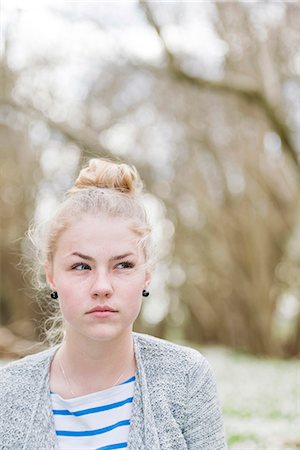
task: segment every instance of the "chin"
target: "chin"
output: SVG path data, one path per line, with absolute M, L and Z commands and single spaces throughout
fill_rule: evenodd
M 123 335 L 123 336 L 128 333 L 126 332 L 131 332 L 131 330 L 110 330 L 104 331 L 106 330 L 101 330 L 101 332 L 97 332 L 88 334 L 87 337 L 94 341 L 101 342 L 103 342 L 113 340 L 118 338 Z

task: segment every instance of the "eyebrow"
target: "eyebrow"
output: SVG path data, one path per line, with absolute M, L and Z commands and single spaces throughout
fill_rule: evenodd
M 114 256 L 110 258 L 110 261 L 115 261 L 123 259 L 129 256 L 134 256 L 134 253 L 130 252 L 128 252 L 120 255 Z M 93 257 L 86 255 L 83 254 L 78 252 L 74 252 L 71 254 L 67 256 L 77 256 L 81 258 L 86 260 L 93 261 L 94 259 Z
M 110 258 L 111 261 L 115 261 L 123 259 L 128 257 L 129 256 L 134 256 L 134 253 L 130 252 L 127 252 L 127 253 L 112 257 L 113 258 Z

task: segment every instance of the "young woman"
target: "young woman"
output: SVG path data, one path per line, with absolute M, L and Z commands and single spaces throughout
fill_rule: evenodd
M 149 294 L 148 289 L 151 278 L 151 229 L 142 203 L 140 179 L 134 167 L 93 158 L 83 170 L 48 226 L 40 253 L 47 283 L 51 290 L 48 301 L 57 303 L 62 318 L 63 336 L 61 343 L 47 350 L 12 363 L 0 370 L 0 450 L 80 450 L 105 450 L 126 448 L 132 450 L 226 450 L 222 420 L 213 375 L 205 358 L 195 350 L 145 335 L 132 332 L 133 324 L 139 313 L 143 297 Z

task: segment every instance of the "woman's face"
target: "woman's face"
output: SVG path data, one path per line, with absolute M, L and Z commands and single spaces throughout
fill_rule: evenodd
M 96 217 L 87 215 L 76 220 L 62 233 L 58 239 L 52 263 L 47 270 L 47 279 L 52 289 L 57 291 L 61 309 L 65 322 L 65 330 L 68 338 L 84 336 L 93 340 L 110 340 L 124 336 L 131 332 L 133 323 L 137 317 L 141 308 L 142 291 L 150 281 L 150 274 L 147 272 L 143 250 L 138 244 L 138 235 L 130 229 L 131 222 L 125 219 L 113 217 Z

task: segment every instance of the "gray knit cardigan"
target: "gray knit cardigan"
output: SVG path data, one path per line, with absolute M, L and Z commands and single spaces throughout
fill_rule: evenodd
M 128 443 L 128 450 L 222 450 L 227 448 L 224 435 L 223 423 L 217 397 L 215 382 L 209 364 L 198 351 L 145 335 L 134 333 L 134 342 L 137 365 L 135 389 Z M 0 370 L 0 450 L 58 450 L 58 442 L 56 437 L 49 390 L 49 366 L 57 348 L 55 347 L 9 364 Z

